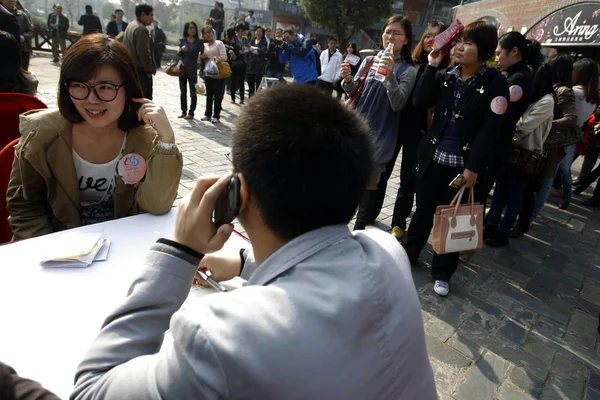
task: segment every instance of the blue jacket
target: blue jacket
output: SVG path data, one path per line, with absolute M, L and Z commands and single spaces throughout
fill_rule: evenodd
M 318 74 L 316 65 L 316 53 L 313 48 L 312 43 L 301 35 L 297 35 L 297 41 L 293 44 L 284 42 L 284 48 L 277 48 L 277 55 L 281 63 L 291 62 L 291 69 L 295 84 L 296 83 L 306 83 L 316 81 L 318 77 Z

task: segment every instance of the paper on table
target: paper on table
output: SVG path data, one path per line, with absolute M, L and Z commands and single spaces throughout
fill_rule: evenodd
M 44 267 L 87 267 L 96 259 L 106 259 L 108 248 L 104 249 L 105 246 L 110 243 L 107 239 L 102 236 L 102 232 L 97 233 L 71 233 L 60 236 L 50 256 L 41 261 L 40 265 Z

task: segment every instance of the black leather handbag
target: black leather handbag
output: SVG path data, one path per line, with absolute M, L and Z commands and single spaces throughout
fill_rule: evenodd
M 514 147 L 508 161 L 508 167 L 514 171 L 529 178 L 534 178 L 539 176 L 544 169 L 546 162 L 546 158 L 543 153 L 522 148 Z

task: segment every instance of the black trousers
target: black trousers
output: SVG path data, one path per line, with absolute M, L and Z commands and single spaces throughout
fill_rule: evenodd
M 246 74 L 245 72 L 245 68 L 240 68 L 233 71 L 231 78 L 230 85 L 230 89 L 231 99 L 235 102 L 235 94 L 236 90 L 239 90 L 240 99 L 243 103 L 245 96 L 245 78 Z
M 160 53 L 156 51 L 155 50 L 153 54 L 155 59 L 156 68 L 161 68 L 162 57 L 162 53 Z
M 143 93 L 145 98 L 152 100 L 153 90 L 153 77 L 147 75 L 149 74 L 139 68 L 138 71 L 139 78 L 142 88 Z
M 220 114 L 222 109 L 222 102 L 224 94 L 223 85 L 224 87 L 224 79 L 216 79 L 205 77 L 206 93 L 207 98 L 206 103 L 205 116 L 209 118 L 220 118 Z M 213 109 L 213 103 L 214 105 L 214 112 Z
M 412 218 L 408 232 L 405 248 L 412 265 L 416 264 L 422 249 L 426 244 L 432 229 L 434 216 L 437 206 L 442 205 L 449 205 L 458 191 L 448 185 L 458 174 L 463 172 L 465 168 L 450 167 L 431 162 L 422 178 L 417 179 L 416 204 L 416 210 Z M 458 267 L 459 253 L 452 253 L 441 255 L 434 253 L 432 264 L 432 279 L 449 282 Z M 468 201 L 468 196 L 463 196 L 462 202 Z
M 258 89 L 262 80 L 263 75 L 261 74 L 246 74 L 246 76 L 249 88 L 249 97 L 252 97 Z
M 406 221 L 412 210 L 416 191 L 416 179 L 413 168 L 416 161 L 416 157 L 419 143 L 421 136 L 418 133 L 405 139 L 402 145 L 402 156 L 400 176 L 400 183 L 395 202 L 392 222 L 392 226 L 397 226 L 405 230 L 407 226 Z
M 333 91 L 333 83 L 328 82 L 320 80 L 317 80 L 317 82 L 316 87 L 322 90 L 327 94 L 330 96 L 332 95 Z
M 187 105 L 187 89 L 189 86 L 191 100 L 191 104 L 189 110 L 189 115 L 194 115 L 197 103 L 197 96 L 195 86 L 197 80 L 197 76 L 191 77 L 187 77 L 179 77 L 180 93 L 180 97 L 181 109 L 183 113 L 187 113 L 188 110 Z

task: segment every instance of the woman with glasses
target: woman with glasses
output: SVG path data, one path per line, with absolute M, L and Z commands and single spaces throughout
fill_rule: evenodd
M 360 204 L 354 229 L 359 230 L 364 229 L 376 216 L 374 211 L 377 206 L 377 186 L 388 164 L 393 157 L 397 139 L 401 112 L 409 99 L 415 83 L 417 71 L 414 67 L 411 55 L 412 41 L 412 28 L 409 20 L 400 16 L 393 16 L 384 24 L 382 39 L 383 46 L 387 48 L 389 44 L 394 44 L 393 56 L 385 56 L 383 51 L 379 52 L 377 56 L 365 58 L 354 76 L 352 76 L 350 64 L 346 62 L 342 63 L 341 75 L 343 79 L 342 87 L 350 98 L 357 93 L 359 82 L 362 77 L 366 75 L 363 91 L 356 106 L 358 112 L 362 114 L 368 121 L 373 132 L 374 167 L 369 184 Z M 378 69 L 383 69 L 386 73 L 386 77 L 382 82 L 375 78 Z
M 142 91 L 133 60 L 122 44 L 101 34 L 94 34 L 83 37 L 71 47 L 62 64 L 59 81 L 58 110 L 35 110 L 21 116 L 21 140 L 17 147 L 7 197 L 9 220 L 15 239 L 23 239 L 146 212 L 162 215 L 170 210 L 176 197 L 182 169 L 182 157 L 175 143 L 175 136 L 163 108 L 142 97 Z

